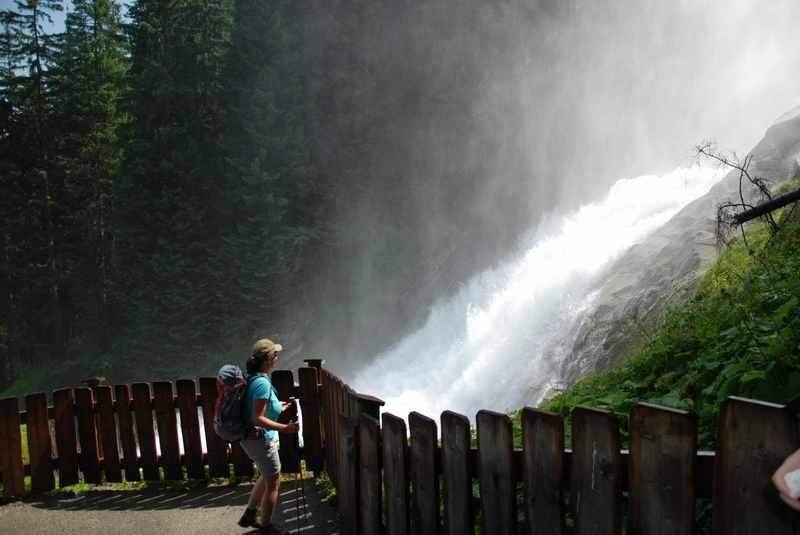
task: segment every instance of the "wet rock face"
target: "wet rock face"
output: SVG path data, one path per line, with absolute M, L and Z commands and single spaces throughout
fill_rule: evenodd
M 602 284 L 592 312 L 586 316 L 580 326 L 573 348 L 573 359 L 564 363 L 561 375 L 569 385 L 582 378 L 611 368 L 642 343 L 643 328 L 650 329 L 659 322 L 667 305 L 685 302 L 693 296 L 700 278 L 716 257 L 715 231 L 717 206 L 726 201 L 738 199 L 739 173 L 733 170 L 704 196 L 692 202 L 645 241 L 631 248 L 614 263 Z M 764 137 L 751 152 L 753 158 L 750 168 L 751 174 L 768 180 L 773 188 L 784 181 L 800 176 L 800 106 L 785 115 L 765 133 Z M 757 198 L 754 188 L 747 188 L 744 195 L 748 200 Z

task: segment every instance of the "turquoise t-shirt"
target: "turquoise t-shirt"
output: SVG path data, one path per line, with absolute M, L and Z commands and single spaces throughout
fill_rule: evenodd
M 258 374 L 256 378 L 251 381 L 249 385 L 245 402 L 245 422 L 251 422 L 253 415 L 253 402 L 259 399 L 263 399 L 267 400 L 265 408 L 264 416 L 270 420 L 277 421 L 281 411 L 281 404 L 275 391 L 266 375 Z M 269 441 L 277 439 L 277 431 L 273 429 L 265 429 L 265 440 Z

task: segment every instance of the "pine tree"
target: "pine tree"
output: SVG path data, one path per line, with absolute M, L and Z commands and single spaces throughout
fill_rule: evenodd
M 118 175 L 122 149 L 118 135 L 124 119 L 119 107 L 127 69 L 127 48 L 122 31 L 122 21 L 119 4 L 112 0 L 73 0 L 73 10 L 68 14 L 62 50 L 55 58 L 52 84 L 59 132 L 57 137 L 59 160 L 65 183 L 65 203 L 70 207 L 68 217 L 68 236 L 71 286 L 79 288 L 75 293 L 75 305 L 81 312 L 82 323 L 75 328 L 83 341 L 94 341 L 101 352 L 110 350 L 116 268 L 114 257 L 114 184 Z
M 288 306 L 302 294 L 309 251 L 319 239 L 318 213 L 322 194 L 315 186 L 309 164 L 304 127 L 303 20 L 294 1 L 263 2 L 256 0 L 238 0 L 236 6 L 232 46 L 226 69 L 226 127 L 224 140 L 226 190 L 223 198 L 229 218 L 224 243 L 210 273 L 222 297 L 221 317 L 226 319 L 228 340 L 247 339 L 266 328 L 271 332 L 285 332 Z
M 2 58 L 2 100 L 3 134 L 0 140 L 3 163 L 2 190 L 8 194 L 0 233 L 3 241 L 3 281 L 6 351 L 4 378 L 12 377 L 26 362 L 30 363 L 41 349 L 57 354 L 63 353 L 67 337 L 66 312 L 68 304 L 63 295 L 61 253 L 62 214 L 58 204 L 63 187 L 53 159 L 52 104 L 49 93 L 48 68 L 59 45 L 59 35 L 46 34 L 45 27 L 52 21 L 50 13 L 64 9 L 60 0 L 16 1 L 16 9 L 2 12 L 3 29 Z
M 161 353 L 198 355 L 206 349 L 206 340 L 214 338 L 217 327 L 213 319 L 213 301 L 217 298 L 207 287 L 208 258 L 219 248 L 221 217 L 217 201 L 221 194 L 219 147 L 222 130 L 222 70 L 230 39 L 230 1 L 212 2 L 193 0 L 176 3 L 140 0 L 131 7 L 130 37 L 132 45 L 129 108 L 131 119 L 124 165 L 124 182 L 120 183 L 119 195 L 126 199 L 126 207 L 120 214 L 122 257 L 126 269 L 127 321 L 132 327 L 131 338 L 142 342 L 135 350 L 146 355 L 157 339 Z

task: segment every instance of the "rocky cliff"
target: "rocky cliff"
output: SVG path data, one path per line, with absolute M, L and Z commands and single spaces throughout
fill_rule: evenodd
M 718 252 L 715 237 L 717 207 L 725 201 L 738 199 L 739 185 L 739 171 L 732 170 L 704 196 L 694 201 L 643 242 L 633 247 L 615 262 L 604 279 L 592 313 L 587 315 L 581 323 L 573 349 L 573 358 L 563 364 L 562 377 L 570 384 L 581 378 L 613 367 L 642 342 L 643 332 L 659 321 L 668 305 L 686 301 L 692 297 L 701 276 L 714 260 Z M 751 150 L 750 174 L 766 179 L 772 188 L 786 180 L 800 176 L 800 106 L 783 116 L 767 130 L 764 138 Z M 744 195 L 750 199 L 756 199 L 756 192 L 747 188 Z

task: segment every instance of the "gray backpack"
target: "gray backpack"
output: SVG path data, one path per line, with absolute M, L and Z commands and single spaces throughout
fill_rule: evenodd
M 245 438 L 248 430 L 253 425 L 249 422 L 245 422 L 245 403 L 247 391 L 250 383 L 257 375 L 245 376 L 238 366 L 229 364 L 224 366 L 219 370 L 217 378 L 217 399 L 215 404 L 213 426 L 217 435 L 224 440 L 230 442 L 236 442 Z

